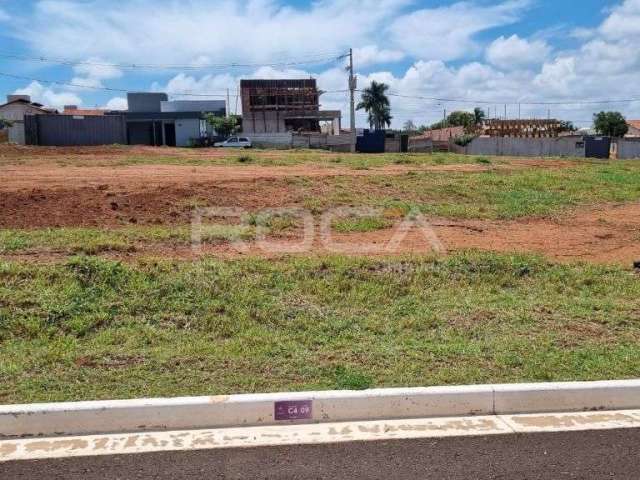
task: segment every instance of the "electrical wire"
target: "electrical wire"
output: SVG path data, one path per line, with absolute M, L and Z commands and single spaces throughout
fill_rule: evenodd
M 214 64 L 188 65 L 166 64 L 154 64 L 134 63 L 130 64 L 122 63 L 108 63 L 85 61 L 77 61 L 69 59 L 42 57 L 32 57 L 4 52 L 0 52 L 0 58 L 22 61 L 48 63 L 69 66 L 92 66 L 110 68 L 116 68 L 124 70 L 136 70 L 138 69 L 149 70 L 157 69 L 162 70 L 187 70 L 191 71 L 196 70 L 221 69 L 244 68 L 273 67 L 285 67 L 303 65 L 329 63 L 346 57 L 340 53 L 324 53 L 320 54 L 306 55 L 304 59 L 293 59 L 262 63 L 245 63 L 237 62 Z
M 58 81 L 53 80 L 49 80 L 0 72 L 0 76 L 4 77 L 53 85 L 63 86 L 81 89 L 87 89 L 99 91 L 105 91 L 119 93 L 128 93 L 132 91 L 129 89 L 123 89 L 101 86 L 102 87 L 84 85 Z M 240 94 L 227 94 L 226 92 L 208 93 L 200 93 L 198 94 L 190 92 L 171 92 L 170 94 L 174 96 L 201 97 L 238 97 Z M 346 90 L 337 90 L 321 91 L 322 94 L 343 93 L 349 91 L 345 89 Z
M 431 97 L 416 95 L 409 95 L 391 92 L 385 94 L 392 97 L 412 99 L 444 103 L 478 104 L 487 105 L 506 105 L 510 106 L 517 105 L 541 105 L 554 106 L 577 105 L 589 105 L 612 104 L 623 103 L 640 102 L 640 98 L 620 99 L 567 101 L 559 102 L 552 102 L 534 101 L 528 102 L 510 101 L 506 102 L 502 101 L 495 101 L 464 99 L 456 99 Z M 357 91 L 362 92 L 362 90 Z

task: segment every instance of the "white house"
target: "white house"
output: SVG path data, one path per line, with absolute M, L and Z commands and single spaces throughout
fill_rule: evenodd
M 25 115 L 35 115 L 51 113 L 58 113 L 54 110 L 44 108 L 42 104 L 31 102 L 30 96 L 24 95 L 8 95 L 6 104 L 0 105 L 0 117 L 11 122 L 12 126 L 8 128 L 8 139 L 10 143 L 25 144 L 25 136 L 24 119 Z

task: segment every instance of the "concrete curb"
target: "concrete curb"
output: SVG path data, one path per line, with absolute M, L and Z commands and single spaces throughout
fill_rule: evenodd
M 482 437 L 573 432 L 632 429 L 640 430 L 640 410 L 634 411 L 551 413 L 520 415 L 507 415 L 414 419 L 270 426 L 261 426 L 199 430 L 126 433 L 46 438 L 0 439 L 0 466 L 6 462 L 45 460 L 57 458 L 88 457 L 170 452 L 229 449 L 250 449 L 310 445 L 397 441 L 399 440 Z
M 621 381 L 446 387 L 352 391 L 315 392 L 176 398 L 0 406 L 0 436 L 13 437 L 48 436 L 201 429 L 359 421 L 514 414 L 530 414 L 550 412 L 578 412 L 600 410 L 627 410 L 640 409 L 640 380 Z

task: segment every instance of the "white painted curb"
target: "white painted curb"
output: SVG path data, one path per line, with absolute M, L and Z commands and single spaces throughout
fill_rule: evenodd
M 597 382 L 447 387 L 353 391 L 314 392 L 179 398 L 0 406 L 0 436 L 44 436 L 240 427 L 315 423 L 488 415 L 640 409 L 640 380 Z M 281 421 L 276 419 L 275 410 L 277 402 L 311 401 L 311 412 L 307 420 Z

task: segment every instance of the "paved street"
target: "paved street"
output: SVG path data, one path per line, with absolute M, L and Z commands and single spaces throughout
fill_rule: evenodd
M 385 479 L 481 480 L 486 479 L 528 480 L 585 479 L 619 479 L 638 480 L 640 476 L 640 429 L 600 431 L 435 439 L 405 440 L 365 443 L 230 450 L 214 450 L 22 462 L 0 464 L 0 479 L 5 480 L 62 480 L 199 479 Z

